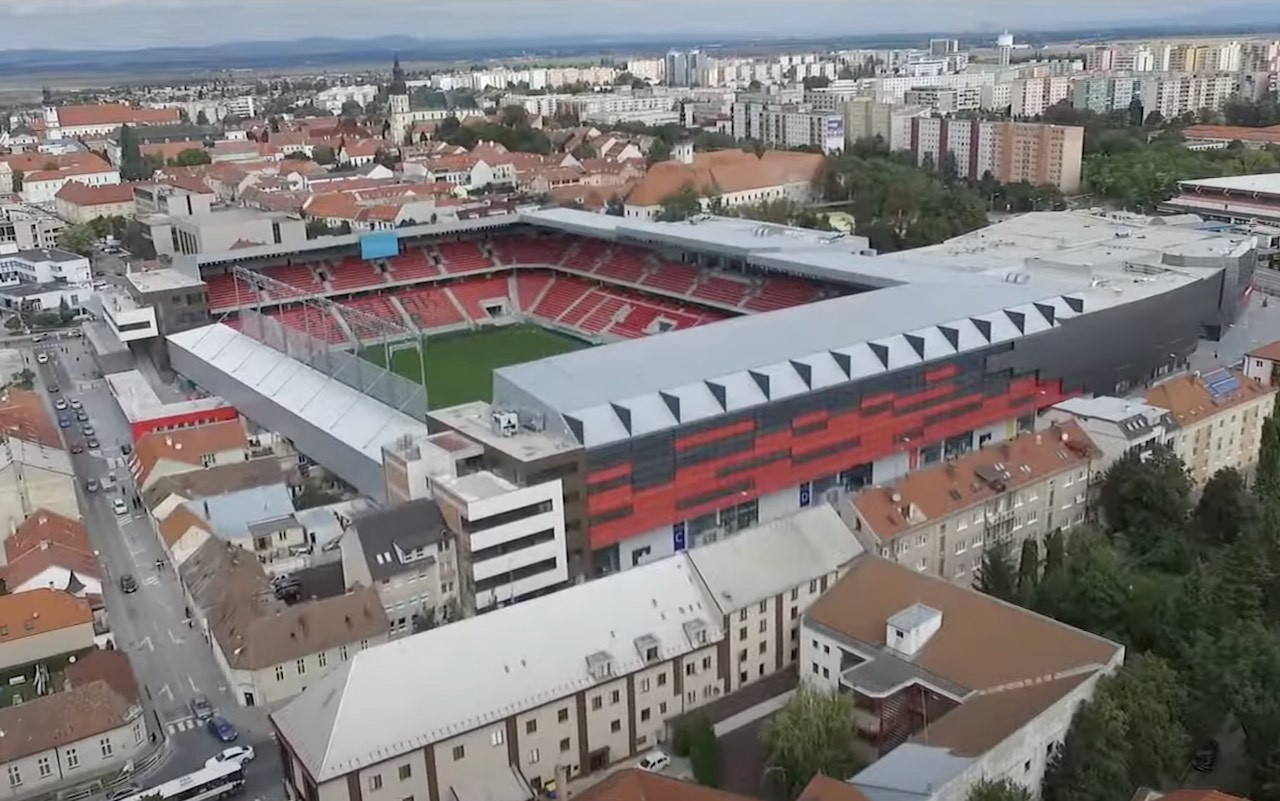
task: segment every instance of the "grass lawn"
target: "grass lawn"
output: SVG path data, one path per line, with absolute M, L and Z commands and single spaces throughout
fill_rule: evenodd
M 426 346 L 426 360 L 428 403 L 430 408 L 440 408 L 478 400 L 491 400 L 493 369 L 534 360 L 587 347 L 588 343 L 531 325 L 514 325 L 460 334 L 450 334 L 428 338 Z M 392 370 L 415 382 L 423 381 L 419 369 L 418 354 L 409 348 L 392 354 Z M 384 362 L 382 348 L 371 348 L 363 354 L 365 358 L 380 365 Z

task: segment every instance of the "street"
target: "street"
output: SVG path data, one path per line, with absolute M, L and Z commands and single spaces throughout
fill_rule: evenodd
M 189 627 L 182 593 L 176 574 L 165 556 L 146 510 L 134 507 L 132 479 L 121 446 L 131 443 L 129 426 L 103 379 L 93 379 L 94 363 L 83 338 L 60 337 L 33 346 L 31 362 L 38 368 L 37 390 L 43 392 L 54 420 L 53 399 L 80 400 L 102 447 L 71 456 L 77 479 L 82 518 L 102 568 L 104 600 L 117 647 L 128 654 L 147 703 L 152 730 L 170 739 L 167 755 L 149 775 L 135 779 L 145 787 L 200 769 L 208 758 L 225 747 L 197 722 L 189 709 L 192 698 L 201 694 L 239 730 L 238 744 L 254 746 L 258 756 L 247 767 L 245 792 L 256 798 L 273 799 L 283 795 L 278 751 L 271 737 L 264 708 L 243 708 L 232 698 L 204 635 Z M 112 474 L 119 485 L 88 494 L 84 485 L 90 477 L 101 480 Z M 85 441 L 80 422 L 60 430 L 68 447 Z M 126 595 L 120 590 L 119 579 L 127 573 L 137 579 L 138 591 Z M 124 499 L 131 513 L 117 517 L 111 507 L 114 498 Z M 35 364 L 34 354 L 44 352 L 50 357 L 47 364 Z M 45 388 L 56 383 L 61 391 L 51 396 Z

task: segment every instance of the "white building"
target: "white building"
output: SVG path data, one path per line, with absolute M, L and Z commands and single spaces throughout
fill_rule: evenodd
M 24 176 L 20 194 L 24 201 L 35 204 L 52 204 L 60 190 L 69 182 L 76 182 L 94 187 L 120 184 L 120 175 L 116 169 L 101 159 L 95 159 L 87 162 L 55 169 L 32 171 Z
M 1141 399 L 1101 396 L 1093 398 L 1077 397 L 1062 401 L 1047 411 L 1041 418 L 1047 422 L 1060 422 L 1070 420 L 1076 421 L 1103 454 L 1092 462 L 1091 468 L 1095 473 L 1104 472 L 1116 461 L 1131 451 L 1144 452 L 1157 445 L 1174 446 L 1177 433 L 1177 425 L 1169 410 L 1148 404 Z
M 39 284 L 58 282 L 74 285 L 88 286 L 92 280 L 89 258 L 78 254 L 54 248 L 21 250 L 0 256 L 0 284 L 16 282 Z
M 963 801 L 978 781 L 1008 779 L 1035 792 L 1080 703 L 1093 697 L 1099 679 L 1117 669 L 1125 657 L 1123 646 L 976 592 L 866 554 L 856 559 L 846 575 L 804 615 L 800 643 L 800 677 L 809 686 L 820 691 L 849 693 L 854 698 L 856 733 L 881 756 L 849 781 L 870 799 L 913 798 L 923 801 Z
M 114 334 L 124 343 L 150 338 L 159 335 L 154 307 L 141 305 L 128 292 L 108 289 L 101 291 L 98 295 L 103 317 Z
M 362 107 L 366 107 L 374 100 L 378 93 L 378 86 L 369 84 L 362 85 L 334 86 L 321 91 L 316 94 L 314 99 L 316 105 L 336 115 L 340 113 L 344 104 L 353 101 L 359 103 Z
M 465 582 L 464 597 L 478 611 L 518 602 L 562 587 L 568 581 L 568 560 L 566 546 L 562 483 L 559 479 L 527 487 L 520 487 L 490 472 L 482 471 L 455 478 L 441 477 L 432 480 L 432 491 L 444 519 L 457 536 L 459 569 Z

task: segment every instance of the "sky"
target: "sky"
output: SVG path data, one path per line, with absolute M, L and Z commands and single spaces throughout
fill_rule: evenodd
M 1044 29 L 1101 26 L 1143 20 L 1162 22 L 1197 16 L 1213 20 L 1202 0 L 1072 0 L 1064 3 L 1039 0 L 861 0 L 0 0 L 0 50 L 35 49 L 133 49 L 141 47 L 207 45 L 227 42 L 289 40 L 314 36 L 353 38 L 403 34 L 429 39 L 541 39 L 558 35 L 578 37 L 596 35 L 618 38 L 639 35 L 705 36 L 710 46 L 717 36 L 772 35 L 846 35 L 938 31 L 961 33 L 1026 28 Z M 1252 9 L 1276 8 L 1276 0 L 1228 0 L 1231 13 L 1259 17 Z

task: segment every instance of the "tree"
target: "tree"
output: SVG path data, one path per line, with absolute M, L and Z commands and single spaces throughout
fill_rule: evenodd
M 982 554 L 982 560 L 976 573 L 974 587 L 981 592 L 1003 600 L 1012 600 L 1016 597 L 1018 579 L 1014 569 L 1008 541 L 998 541 L 989 545 Z
M 1242 475 L 1233 468 L 1226 468 L 1215 473 L 1205 485 L 1193 515 L 1194 527 L 1205 541 L 1215 544 L 1227 544 L 1235 540 L 1243 529 L 1252 511 L 1253 500 L 1247 492 Z
M 121 151 L 120 174 L 122 179 L 128 181 L 149 179 L 154 173 L 154 169 L 149 169 L 141 154 L 140 145 L 136 132 L 128 125 L 123 125 L 120 130 L 118 143 Z
M 802 82 L 803 88 L 807 90 L 823 88 L 829 87 L 831 82 L 829 78 L 824 75 L 817 75 L 804 78 Z
M 317 164 L 328 165 L 334 164 L 336 160 L 336 155 L 332 147 L 324 145 L 318 145 L 312 148 L 312 158 Z
M 70 322 L 74 316 L 74 312 L 71 308 L 65 294 L 59 298 L 59 317 L 64 325 Z
M 966 801 L 1033 801 L 1032 793 L 1029 789 L 1009 779 L 993 780 L 985 779 L 977 783 L 970 791 Z
M 1027 602 L 1034 596 L 1039 580 L 1040 567 L 1039 546 L 1035 539 L 1027 538 L 1022 545 L 1018 570 L 1016 591 L 1019 598 Z
M 347 100 L 341 105 L 340 115 L 349 118 L 356 118 L 364 114 L 365 109 L 358 101 L 352 100 Z
M 61 248 L 83 255 L 88 255 L 92 252 L 94 244 L 97 239 L 91 226 L 83 223 L 71 225 L 64 229 L 59 238 L 59 244 Z
M 762 737 L 765 753 L 766 770 L 776 774 L 781 786 L 786 789 L 788 798 L 793 797 L 818 773 L 834 776 L 852 776 L 861 766 L 861 761 L 854 750 L 854 709 L 850 695 L 836 692 L 828 693 L 802 684 L 791 699 L 763 728 Z
M 719 778 L 717 740 L 713 727 L 705 718 L 697 718 L 688 734 L 688 755 L 695 779 L 699 784 L 710 787 L 717 787 Z
M 10 386 L 14 386 L 26 390 L 31 390 L 34 385 L 35 373 L 29 368 L 24 368 L 23 370 L 13 373 L 10 380 Z
M 1277 400 L 1270 415 L 1264 422 L 1262 428 L 1258 462 L 1255 475 L 1255 484 L 1259 492 L 1266 495 L 1280 494 L 1280 395 L 1277 395 Z
M 662 200 L 657 219 L 661 221 L 678 221 L 687 219 L 702 212 L 702 198 L 696 189 L 690 184 L 685 184 L 680 189 Z
M 208 126 L 210 123 L 207 113 L 204 109 L 200 109 L 197 114 L 196 119 L 196 125 L 201 126 Z
M 1125 533 L 1129 541 L 1140 554 L 1150 554 L 1176 536 L 1187 519 L 1191 486 L 1190 479 L 1180 458 L 1164 445 L 1156 445 L 1146 453 L 1130 451 L 1109 468 L 1104 478 L 1100 493 L 1100 502 L 1108 524 L 1114 529 Z
M 646 156 L 647 161 L 649 165 L 668 160 L 672 157 L 672 144 L 662 139 L 657 139 L 652 144 Z
M 14 192 L 21 192 L 23 189 L 25 173 L 22 169 L 14 169 L 12 172 L 12 183 Z
M 172 161 L 173 165 L 183 167 L 208 164 L 211 163 L 211 158 L 208 152 L 202 148 L 188 148 L 180 152 Z

